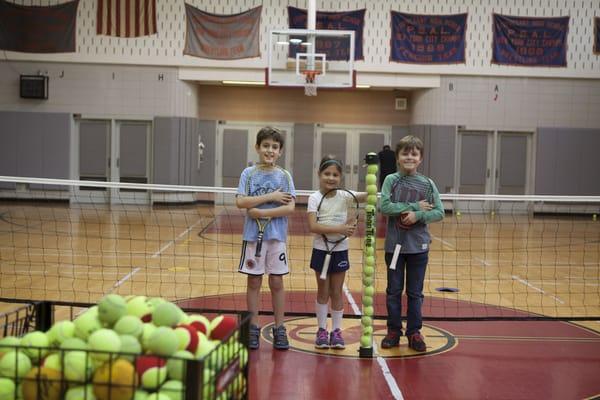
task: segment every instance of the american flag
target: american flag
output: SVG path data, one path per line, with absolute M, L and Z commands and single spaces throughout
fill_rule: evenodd
M 98 0 L 97 19 L 97 34 L 102 35 L 125 37 L 134 37 L 150 35 L 157 33 L 156 24 L 156 0 Z

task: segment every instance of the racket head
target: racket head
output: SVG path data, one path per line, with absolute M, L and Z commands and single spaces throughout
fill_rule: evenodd
M 359 203 L 355 195 L 349 190 L 342 188 L 337 188 L 330 190 L 324 194 L 319 203 L 316 215 L 317 223 L 330 226 L 352 224 L 357 225 L 359 217 Z M 326 245 L 339 243 L 348 237 L 341 234 L 323 234 Z

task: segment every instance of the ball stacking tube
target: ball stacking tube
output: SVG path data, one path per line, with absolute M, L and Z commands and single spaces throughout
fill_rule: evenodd
M 374 310 L 372 304 L 374 303 L 373 298 L 375 292 L 373 284 L 374 280 L 376 260 L 375 257 L 375 239 L 377 192 L 377 186 L 376 186 L 378 166 L 378 158 L 376 153 L 368 153 L 365 158 L 367 166 L 367 174 L 365 180 L 366 184 L 367 198 L 367 204 L 365 208 L 366 216 L 366 231 L 363 255 L 363 292 L 362 296 L 363 310 L 363 316 L 361 320 L 362 331 L 360 341 L 360 347 L 359 352 L 361 357 L 372 357 L 373 351 L 373 341 L 372 337 L 373 329 L 373 318 Z

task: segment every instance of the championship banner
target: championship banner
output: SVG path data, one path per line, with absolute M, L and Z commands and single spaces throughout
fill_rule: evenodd
M 22 6 L 0 0 L 0 49 L 19 52 L 40 53 L 59 53 L 76 51 L 76 19 L 79 0 L 52 6 Z
M 156 0 L 97 0 L 97 34 L 121 37 L 137 37 L 151 35 L 157 33 L 156 10 Z
M 349 30 L 354 31 L 355 45 L 354 60 L 360 60 L 364 59 L 363 52 L 363 41 L 364 19 L 366 9 L 344 12 L 316 12 L 316 30 Z M 347 40 L 339 38 L 324 38 L 322 37 L 317 40 L 315 53 L 325 53 L 327 60 L 348 60 L 349 43 L 342 43 Z M 290 29 L 307 29 L 307 10 L 288 6 L 288 20 Z M 290 57 L 295 57 L 294 49 L 290 49 Z
M 391 18 L 392 32 L 390 61 L 427 64 L 432 63 L 465 63 L 465 43 L 467 19 L 468 14 L 444 15 L 421 15 L 409 14 L 391 11 Z
M 600 17 L 595 17 L 594 20 L 594 53 L 596 54 L 600 54 Z
M 204 12 L 186 3 L 186 39 L 184 54 L 197 57 L 227 60 L 260 57 L 259 37 L 262 6 L 234 15 L 217 15 Z
M 537 18 L 521 17 L 515 17 L 493 14 L 493 48 L 492 63 L 509 65 L 563 67 L 567 67 L 567 37 L 570 17 Z

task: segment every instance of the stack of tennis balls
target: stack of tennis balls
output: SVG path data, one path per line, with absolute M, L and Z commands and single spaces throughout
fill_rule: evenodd
M 376 153 L 370 153 L 366 155 L 367 169 L 366 181 L 367 201 L 367 205 L 365 206 L 367 229 L 366 227 L 365 243 L 363 255 L 363 289 L 362 302 L 363 306 L 361 322 L 362 330 L 360 345 L 361 348 L 372 348 L 373 322 L 373 316 L 374 312 L 373 303 L 373 297 L 375 293 L 374 285 L 375 265 L 375 238 L 376 216 L 377 193 L 376 176 L 378 169 Z
M 183 399 L 185 392 L 185 361 L 205 358 L 204 383 L 204 395 L 215 395 L 215 375 L 235 357 L 239 357 L 242 368 L 248 361 L 247 349 L 239 342 L 237 334 L 222 342 L 237 328 L 237 319 L 229 316 L 217 316 L 212 321 L 202 315 L 187 315 L 178 306 L 163 299 L 140 296 L 123 297 L 116 294 L 109 294 L 93 307 L 76 317 L 74 321 L 59 321 L 46 332 L 33 331 L 20 338 L 14 337 L 0 338 L 0 399 L 47 400 L 124 400 L 141 399 L 168 400 Z M 228 390 L 217 398 L 240 397 L 245 391 L 246 383 L 243 376 L 234 378 Z M 41 397 L 38 389 L 40 383 L 47 389 Z M 220 344 L 219 351 L 211 353 Z

